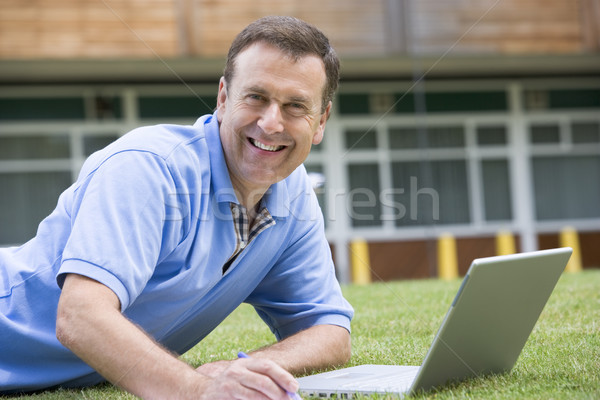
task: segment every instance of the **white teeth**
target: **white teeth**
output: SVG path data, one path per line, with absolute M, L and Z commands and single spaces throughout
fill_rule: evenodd
M 285 146 L 279 146 L 267 145 L 260 142 L 254 139 L 250 139 L 251 143 L 255 146 L 263 150 L 268 151 L 274 152 L 279 150 L 283 148 Z

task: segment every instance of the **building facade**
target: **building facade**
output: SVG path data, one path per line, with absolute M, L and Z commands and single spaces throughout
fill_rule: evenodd
M 497 232 L 512 232 L 521 251 L 559 246 L 558 234 L 567 226 L 578 230 L 584 266 L 600 266 L 600 54 L 600 2 L 595 0 L 518 1 L 513 0 L 463 1 L 403 0 L 304 2 L 264 0 L 255 2 L 202 0 L 103 1 L 41 0 L 0 4 L 0 245 L 20 244 L 33 236 L 38 222 L 52 210 L 60 193 L 72 183 L 86 157 L 137 126 L 168 122 L 186 124 L 213 110 L 225 53 L 234 35 L 253 19 L 270 14 L 294 15 L 316 24 L 329 35 L 342 60 L 342 80 L 323 143 L 315 147 L 305 164 L 318 182 L 316 187 L 341 281 L 350 281 L 350 242 L 359 239 L 368 240 L 373 279 L 393 279 L 436 276 L 438 236 L 449 233 L 456 236 L 460 271 L 465 272 L 472 258 L 494 255 Z

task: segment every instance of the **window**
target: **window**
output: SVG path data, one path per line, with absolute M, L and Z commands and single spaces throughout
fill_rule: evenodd
M 381 212 L 379 176 L 379 169 L 377 164 L 373 163 L 366 163 L 364 164 L 352 164 L 348 166 L 348 172 L 349 192 L 347 206 L 347 210 L 352 222 L 353 227 L 381 226 Z
M 551 90 L 527 89 L 523 91 L 524 98 L 527 109 L 532 110 L 547 109 L 551 110 L 572 109 L 595 109 L 600 108 L 600 89 L 555 89 Z
M 0 137 L 0 160 L 37 159 L 45 159 L 68 158 L 70 155 L 70 145 L 68 135 L 62 134 L 53 136 L 41 135 L 27 135 L 23 134 L 19 135 L 13 135 Z
M 406 210 L 404 217 L 395 219 L 396 227 L 415 225 L 442 224 L 455 224 L 466 223 L 470 222 L 469 207 L 469 193 L 467 181 L 466 164 L 464 160 L 440 160 L 438 161 L 404 162 L 393 162 L 392 167 L 393 187 L 396 192 L 394 199 L 399 208 Z
M 346 149 L 352 150 L 369 149 L 377 149 L 377 140 L 376 131 L 373 129 L 352 129 L 345 132 L 345 145 Z
M 36 120 L 85 120 L 85 114 L 84 97 L 40 97 L 22 98 L 18 98 L 0 98 L 0 121 L 5 120 L 23 120 L 27 121 Z
M 571 127 L 572 136 L 572 140 L 574 144 L 587 144 L 600 143 L 600 122 L 574 122 Z
M 477 134 L 477 144 L 480 146 L 502 146 L 507 144 L 507 133 L 506 126 L 501 125 L 499 126 L 481 126 L 477 127 L 476 136 Z
M 138 100 L 139 113 L 140 118 L 197 118 L 205 114 L 212 113 L 216 105 L 216 96 L 195 96 L 187 95 L 185 96 L 141 96 Z
M 460 112 L 478 112 L 505 111 L 508 107 L 506 91 L 482 91 L 472 92 L 456 91 L 444 92 L 426 91 L 424 95 L 424 106 L 427 113 Z M 338 96 L 340 114 L 347 115 L 373 114 L 380 115 L 389 112 L 397 114 L 414 114 L 417 110 L 414 92 L 397 91 L 385 93 L 343 93 Z M 387 98 L 382 102 L 377 98 Z
M 485 217 L 485 221 L 508 221 L 512 219 L 511 195 L 508 162 L 506 159 L 501 159 L 495 160 L 481 160 L 481 166 L 482 182 L 484 203 Z
M 530 142 L 533 144 L 551 144 L 560 142 L 560 130 L 558 124 L 535 124 L 530 127 Z
M 537 220 L 600 218 L 600 156 L 539 156 L 532 159 L 532 164 L 536 211 Z

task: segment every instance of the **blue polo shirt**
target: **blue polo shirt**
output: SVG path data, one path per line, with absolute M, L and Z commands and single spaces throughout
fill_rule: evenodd
M 123 314 L 172 351 L 182 354 L 199 342 L 242 302 L 251 303 L 279 340 L 316 324 L 333 324 L 349 329 L 353 311 L 342 295 L 335 275 L 329 247 L 325 238 L 322 215 L 305 170 L 301 167 L 284 180 L 272 186 L 263 198 L 263 204 L 275 220 L 275 224 L 259 234 L 237 257 L 224 274 L 222 267 L 236 250 L 236 236 L 229 203 L 237 202 L 225 163 L 216 115 L 205 115 L 192 126 L 161 125 L 136 129 L 89 158 L 84 165 L 77 181 L 61 195 L 55 211 L 41 223 L 35 238 L 20 247 L 0 249 L 0 392 L 42 389 L 59 385 L 65 387 L 92 385 L 104 379 L 57 341 L 55 334 L 56 309 L 62 283 L 67 273 L 75 273 L 95 279 L 110 288 L 119 298 Z

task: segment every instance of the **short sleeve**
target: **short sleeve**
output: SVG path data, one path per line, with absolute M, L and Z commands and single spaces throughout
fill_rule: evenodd
M 72 230 L 64 250 L 61 267 L 57 276 L 57 282 L 61 287 L 66 274 L 73 273 L 90 277 L 109 287 L 118 296 L 123 311 L 137 298 L 152 275 L 162 252 L 175 247 L 178 241 L 178 222 L 167 218 L 170 196 L 176 192 L 176 186 L 165 161 L 153 153 L 141 151 L 124 151 L 111 156 L 83 179 L 75 194 L 71 212 Z
M 341 326 L 350 331 L 350 322 L 353 316 L 353 309 L 343 296 L 340 286 L 337 280 L 329 246 L 324 233 L 323 218 L 320 212 L 313 218 L 297 218 L 293 216 L 308 215 L 308 208 L 301 207 L 305 212 L 296 206 L 296 211 L 291 214 L 291 221 L 285 222 L 293 224 L 294 236 L 280 258 L 264 279 L 245 302 L 252 304 L 260 316 L 269 326 L 279 340 L 315 325 L 328 324 Z M 305 207 L 319 207 L 315 196 L 303 196 L 310 201 Z

